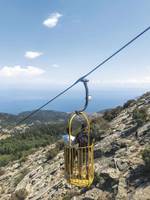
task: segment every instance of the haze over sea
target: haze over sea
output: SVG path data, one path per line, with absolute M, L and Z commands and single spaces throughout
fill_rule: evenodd
M 40 91 L 38 93 L 33 91 L 28 94 L 30 98 L 26 98 L 28 97 L 26 92 L 25 91 L 13 93 L 13 91 L 12 90 L 13 95 L 12 98 L 7 98 L 7 92 L 0 100 L 0 112 L 10 113 L 15 114 L 25 111 L 30 111 L 35 109 L 56 95 L 56 92 Z M 148 89 L 133 89 L 129 88 L 131 89 L 125 89 L 101 90 L 97 91 L 91 90 L 90 94 L 92 95 L 92 99 L 89 103 L 89 106 L 87 110 L 89 112 L 95 112 L 100 111 L 106 109 L 115 107 L 119 105 L 123 105 L 127 100 L 139 97 L 139 96 L 148 91 Z M 80 90 L 81 91 L 74 91 L 72 94 L 70 90 L 66 95 L 65 95 L 59 98 L 54 102 L 45 108 L 47 110 L 54 110 L 68 112 L 72 112 L 72 111 L 80 109 L 84 103 L 84 92 Z M 31 98 L 31 93 L 35 96 Z

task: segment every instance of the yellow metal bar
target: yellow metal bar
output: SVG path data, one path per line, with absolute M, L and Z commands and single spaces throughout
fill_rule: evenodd
M 72 147 L 71 150 L 71 178 L 73 178 L 73 174 L 74 166 L 74 151 L 73 153 L 74 149 Z
M 78 165 L 78 168 L 77 166 L 78 171 L 77 175 L 78 173 L 78 179 L 80 175 L 81 176 L 80 163 L 80 151 L 79 153 L 80 149 L 78 149 L 77 152 L 77 159 L 78 163 L 77 161 Z
M 88 134 L 88 146 L 90 146 L 90 123 L 87 116 L 84 112 L 81 112 L 80 115 L 84 118 L 87 123 L 88 131 L 87 130 Z M 77 115 L 75 112 L 71 117 L 69 121 L 69 144 L 71 147 L 71 142 L 72 128 L 72 123 L 74 119 Z
M 65 161 L 65 172 L 67 172 L 67 168 L 66 163 L 67 163 L 67 159 L 66 156 L 67 158 L 66 148 L 64 149 Z
M 83 168 L 83 148 L 81 148 L 81 156 L 80 161 L 81 159 L 81 168 Z M 82 177 L 83 177 L 83 176 L 82 175 Z
M 68 161 L 69 169 L 69 176 L 71 179 L 71 151 L 70 153 L 71 149 L 69 146 L 68 150 L 69 156 L 69 163 Z

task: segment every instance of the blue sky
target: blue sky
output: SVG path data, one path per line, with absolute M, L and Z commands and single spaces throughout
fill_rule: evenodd
M 78 1 L 68 0 L 27 0 L 23 1 L 17 0 L 0 0 L 0 22 L 1 26 L 0 31 L 0 86 L 1 98 L 4 102 L 6 98 L 10 101 L 16 99 L 46 99 L 51 97 L 74 81 L 100 62 L 137 34 L 150 25 L 150 1 L 146 0 L 106 1 L 95 0 L 93 1 L 82 0 Z M 150 46 L 150 32 L 147 32 L 143 37 L 138 40 L 119 55 L 106 64 L 98 71 L 89 77 L 91 90 L 95 91 L 99 91 L 136 89 L 142 92 L 149 90 L 150 86 L 150 62 L 149 58 Z M 72 92 L 76 95 L 75 90 L 79 90 L 77 86 Z

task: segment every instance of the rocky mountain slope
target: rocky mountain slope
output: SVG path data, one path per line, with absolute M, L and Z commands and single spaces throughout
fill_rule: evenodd
M 147 93 L 135 101 L 129 102 L 121 110 L 109 123 L 109 128 L 102 136 L 100 140 L 95 142 L 95 179 L 92 186 L 84 190 L 73 186 L 68 185 L 68 184 L 64 178 L 64 169 L 63 150 L 58 153 L 53 159 L 48 158 L 48 152 L 52 152 L 55 147 L 55 144 L 41 148 L 30 155 L 25 159 L 21 161 L 15 161 L 0 169 L 0 200 L 17 200 L 21 199 L 32 200 L 69 200 L 67 199 L 102 200 L 150 200 L 150 173 L 146 171 L 145 164 L 142 157 L 142 152 L 148 144 L 150 146 L 150 93 Z M 147 114 L 146 116 L 141 112 L 138 110 L 145 110 Z

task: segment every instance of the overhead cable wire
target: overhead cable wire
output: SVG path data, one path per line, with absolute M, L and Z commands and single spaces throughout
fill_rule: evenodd
M 77 84 L 82 80 L 91 74 L 107 62 L 123 50 L 136 40 L 140 37 L 145 33 L 150 30 L 150 26 L 148 27 L 137 35 L 132 39 L 124 45 L 119 49 L 116 51 L 110 56 L 104 60 L 98 65 L 90 71 L 89 72 L 85 74 L 72 84 L 64 90 L 51 99 L 47 102 L 32 112 L 28 115 L 18 122 L 17 122 L 15 127 L 17 126 L 28 119 L 29 118 L 36 113 L 49 104 L 65 93 Z

